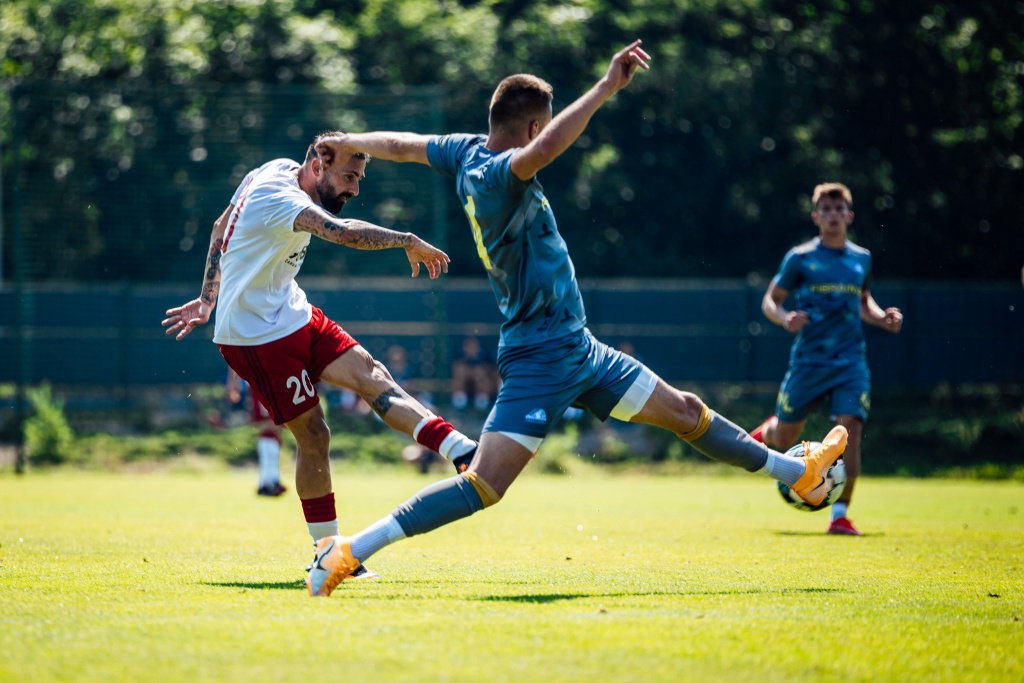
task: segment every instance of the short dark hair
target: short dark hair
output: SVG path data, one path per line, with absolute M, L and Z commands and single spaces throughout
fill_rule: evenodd
M 330 131 L 316 136 L 313 143 L 308 147 L 304 161 L 304 164 L 309 163 L 310 161 L 318 156 L 315 148 L 315 144 L 325 137 L 343 135 L 344 133 L 340 131 Z M 359 159 L 362 159 L 369 162 L 372 157 L 368 154 L 364 153 L 358 153 L 353 156 Z
M 552 86 L 541 78 L 527 74 L 516 74 L 503 79 L 495 90 L 490 103 L 489 118 L 491 128 L 501 129 L 507 132 L 515 132 L 532 120 L 550 111 L 553 95 Z

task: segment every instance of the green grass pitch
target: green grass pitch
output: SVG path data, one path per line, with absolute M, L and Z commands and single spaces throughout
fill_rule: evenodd
M 95 474 L 62 472 L 0 477 L 0 681 L 488 681 L 1024 681 L 1024 487 L 1018 484 L 933 480 L 862 480 L 851 515 L 867 534 L 859 539 L 823 535 L 828 513 L 801 513 L 786 507 L 764 477 L 526 476 L 499 506 L 437 532 L 387 548 L 368 564 L 384 575 L 383 581 L 343 583 L 329 600 L 309 599 L 301 582 L 312 551 L 295 495 L 273 500 L 255 497 L 253 472 L 190 474 Z M 400 472 L 337 474 L 335 480 L 344 532 L 372 522 L 431 479 Z

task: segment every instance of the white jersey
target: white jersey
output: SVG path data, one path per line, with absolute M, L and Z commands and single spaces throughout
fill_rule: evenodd
M 304 259 L 311 235 L 293 230 L 294 220 L 302 210 L 316 205 L 299 186 L 295 172 L 301 165 L 289 159 L 275 159 L 250 172 L 237 189 L 231 203 L 234 205 L 223 240 L 221 264 L 221 280 L 215 320 L 214 343 L 252 347 L 283 338 L 310 323 L 312 311 L 304 293 L 294 280 Z

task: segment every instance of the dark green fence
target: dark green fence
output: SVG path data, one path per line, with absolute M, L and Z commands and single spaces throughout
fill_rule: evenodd
M 196 295 L 199 279 L 193 286 L 32 285 L 19 296 L 9 287 L 0 289 L 0 382 L 49 382 L 62 385 L 132 388 L 151 385 L 220 382 L 226 368 L 211 340 L 212 323 L 181 343 L 165 336 L 159 324 L 165 310 Z M 765 319 L 759 309 L 763 288 L 736 281 L 599 280 L 583 282 L 590 327 L 599 338 L 613 345 L 628 341 L 647 364 L 670 382 L 778 384 L 784 373 L 792 337 Z M 1011 384 L 1024 382 L 1024 290 L 1004 285 L 918 284 L 881 283 L 873 294 L 883 306 L 899 305 L 907 318 L 901 335 L 892 335 L 868 326 L 868 354 L 874 387 L 921 387 L 983 383 Z M 452 352 L 466 335 L 480 336 L 485 350 L 495 351 L 500 321 L 490 288 L 484 280 L 414 280 L 407 278 L 349 278 L 335 281 L 304 279 L 308 298 L 355 335 L 376 356 L 385 360 L 387 348 L 397 344 L 406 350 L 414 381 L 433 390 L 444 391 Z

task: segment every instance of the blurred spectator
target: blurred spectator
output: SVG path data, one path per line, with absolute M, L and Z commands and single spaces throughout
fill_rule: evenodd
M 454 408 L 461 411 L 468 409 L 472 398 L 472 408 L 482 412 L 488 409 L 496 396 L 499 383 L 497 368 L 483 350 L 478 337 L 469 336 L 463 339 L 461 355 L 453 360 L 452 367 L 451 399 Z
M 637 351 L 633 343 L 628 340 L 623 340 L 615 347 L 620 351 L 634 358 L 639 361 L 643 362 L 643 358 Z
M 232 426 L 233 416 L 247 414 L 251 423 L 260 429 L 257 444 L 257 455 L 259 476 L 257 494 L 263 496 L 278 497 L 288 490 L 281 484 L 280 461 L 280 453 L 282 441 L 281 428 L 273 422 L 268 410 L 259 402 L 249 389 L 248 385 L 233 369 L 229 368 L 226 384 L 226 395 L 229 408 L 226 422 L 228 426 Z

